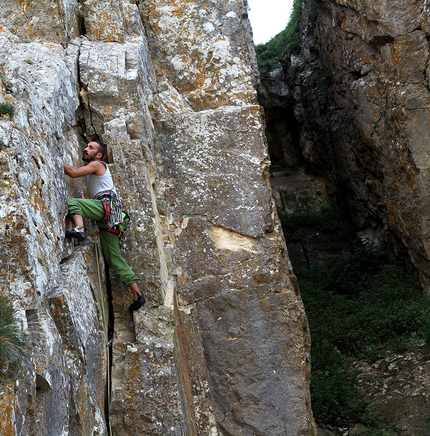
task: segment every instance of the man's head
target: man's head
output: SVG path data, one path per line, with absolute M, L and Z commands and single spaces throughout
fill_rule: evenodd
M 103 157 L 106 151 L 106 149 L 104 145 L 96 141 L 92 141 L 87 144 L 87 147 L 83 150 L 82 160 L 86 162 L 91 162 L 95 160 L 101 160 Z

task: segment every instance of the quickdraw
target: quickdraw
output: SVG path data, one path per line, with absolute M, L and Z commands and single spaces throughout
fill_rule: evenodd
M 97 194 L 94 198 L 101 201 L 103 205 L 105 213 L 104 217 L 99 221 L 103 222 L 107 222 L 105 230 L 112 233 L 119 235 L 125 231 L 128 227 L 130 222 L 130 218 L 127 212 L 123 211 L 122 202 L 119 196 L 113 191 L 106 191 Z

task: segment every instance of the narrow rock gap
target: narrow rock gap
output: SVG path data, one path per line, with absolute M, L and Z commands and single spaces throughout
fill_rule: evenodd
M 111 436 L 110 415 L 110 410 L 111 388 L 112 379 L 111 375 L 112 371 L 112 345 L 114 334 L 114 317 L 112 291 L 112 285 L 109 274 L 109 265 L 104 260 L 105 270 L 105 281 L 107 308 L 107 315 L 106 324 L 102 327 L 106 330 L 106 347 L 109 347 L 106 351 L 107 360 L 106 364 L 105 383 L 106 390 L 105 393 L 105 421 L 108 435 Z M 77 83 L 79 91 L 79 99 L 80 103 L 76 113 L 77 126 L 80 137 L 86 142 L 91 139 L 95 139 L 100 140 L 99 136 L 96 132 L 92 120 L 92 113 L 88 98 L 87 88 L 81 80 L 80 67 L 80 56 L 81 52 L 79 47 L 77 58 Z M 83 16 L 81 20 L 82 29 L 85 29 L 85 21 Z M 93 133 L 88 133 L 88 126 Z M 102 300 L 100 304 L 105 304 Z M 67 258 L 61 260 L 64 262 Z M 89 125 L 86 124 L 88 119 Z
M 80 64 L 81 48 L 79 47 L 77 58 L 77 83 L 79 91 L 79 106 L 76 112 L 77 125 L 80 135 L 85 142 L 87 142 L 90 140 L 94 140 L 101 141 L 101 136 L 97 134 L 96 129 L 93 122 L 93 115 L 92 113 L 88 95 L 88 90 L 87 85 L 83 83 L 81 79 Z M 89 133 L 88 130 L 91 130 L 92 133 Z M 88 120 L 88 126 L 86 121 L 86 120 Z
M 84 100 L 84 95 L 86 95 L 86 89 L 83 84 L 81 80 L 80 63 L 81 47 L 79 46 L 77 57 L 76 69 L 77 73 L 77 84 L 79 92 L 78 91 L 79 101 L 79 106 L 76 111 L 76 119 L 78 131 L 81 137 L 85 138 L 86 133 L 85 112 L 85 107 L 86 103 Z
M 67 256 L 63 258 L 62 257 L 59 263 L 60 266 L 66 263 L 72 256 Z
M 86 32 L 85 19 L 81 13 L 80 13 L 77 18 L 78 27 L 78 31 L 81 36 L 86 36 L 87 30 Z
M 78 0 L 79 8 L 78 14 L 77 15 L 77 19 L 78 31 L 81 36 L 86 36 L 86 34 L 85 17 L 83 13 L 82 14 L 81 5 L 87 0 Z
M 109 271 L 109 266 L 106 261 L 105 264 L 106 290 L 108 309 L 107 330 L 107 345 L 108 349 L 107 351 L 108 359 L 107 363 L 106 380 L 105 414 L 106 426 L 108 430 L 108 435 L 111 435 L 110 424 L 110 404 L 111 400 L 112 380 L 112 349 L 114 334 L 114 313 L 113 308 L 112 285 L 110 280 Z

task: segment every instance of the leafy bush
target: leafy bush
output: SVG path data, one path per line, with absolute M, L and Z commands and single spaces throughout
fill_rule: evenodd
M 345 368 L 344 361 L 345 356 L 372 361 L 384 357 L 389 350 L 397 352 L 403 351 L 413 343 L 430 344 L 430 302 L 428 297 L 424 295 L 417 279 L 386 250 L 369 250 L 361 248 L 347 254 L 332 255 L 315 267 L 296 272 L 298 279 L 310 327 L 312 342 L 312 367 L 311 390 L 314 412 L 317 422 L 321 425 L 346 426 L 352 422 L 365 422 L 365 406 L 359 399 L 354 387 L 355 374 L 348 373 Z M 370 434 L 390 434 L 391 429 L 381 427 Z
M 311 393 L 313 410 L 316 420 L 320 426 L 330 426 L 341 427 L 350 422 L 358 422 L 357 417 L 361 417 L 364 414 L 366 405 L 363 401 L 359 399 L 357 391 L 354 386 L 355 379 L 354 375 L 347 372 L 344 365 L 343 357 L 338 349 L 328 341 L 320 337 L 315 337 L 312 335 L 313 344 L 312 349 L 312 362 Z
M 16 322 L 13 313 L 13 307 L 1 297 L 0 300 L 0 367 L 3 369 L 3 373 L 0 372 L 0 380 L 9 377 L 11 372 L 21 363 L 26 350 L 25 342 L 22 332 Z
M 429 301 L 422 293 L 418 280 L 397 263 L 386 253 L 359 250 L 351 254 L 334 255 L 315 268 L 299 275 L 301 288 L 307 297 L 310 314 L 316 306 L 318 308 L 312 316 L 318 317 L 316 322 L 325 324 L 327 327 L 318 327 L 325 337 L 343 353 L 349 353 L 359 357 L 372 347 L 399 346 L 399 342 L 403 337 L 403 342 L 419 337 L 424 342 L 429 343 L 430 319 Z
M 289 22 L 285 29 L 273 37 L 271 40 L 264 44 L 258 44 L 256 47 L 256 52 L 258 64 L 261 76 L 267 76 L 272 71 L 280 67 L 281 65 L 280 61 L 284 58 L 287 52 L 295 52 L 300 50 L 300 39 L 299 34 L 302 9 L 302 0 L 294 0 L 293 7 Z

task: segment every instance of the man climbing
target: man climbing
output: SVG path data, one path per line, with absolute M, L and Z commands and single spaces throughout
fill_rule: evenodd
M 71 218 L 75 227 L 71 230 L 66 230 L 66 238 L 74 238 L 82 242 L 86 237 L 83 218 L 95 220 L 99 228 L 102 248 L 105 259 L 124 285 L 130 288 L 133 295 L 133 303 L 129 306 L 130 311 L 137 310 L 145 304 L 145 298 L 139 290 L 136 276 L 121 254 L 118 234 L 112 232 L 107 223 L 106 211 L 102 199 L 107 196 L 116 195 L 115 189 L 110 171 L 105 162 L 101 161 L 106 151 L 105 146 L 98 142 L 92 140 L 83 151 L 82 160 L 88 164 L 77 168 L 64 163 L 64 173 L 73 178 L 86 176 L 87 188 L 89 198 L 71 198 L 67 199 L 68 214 Z

